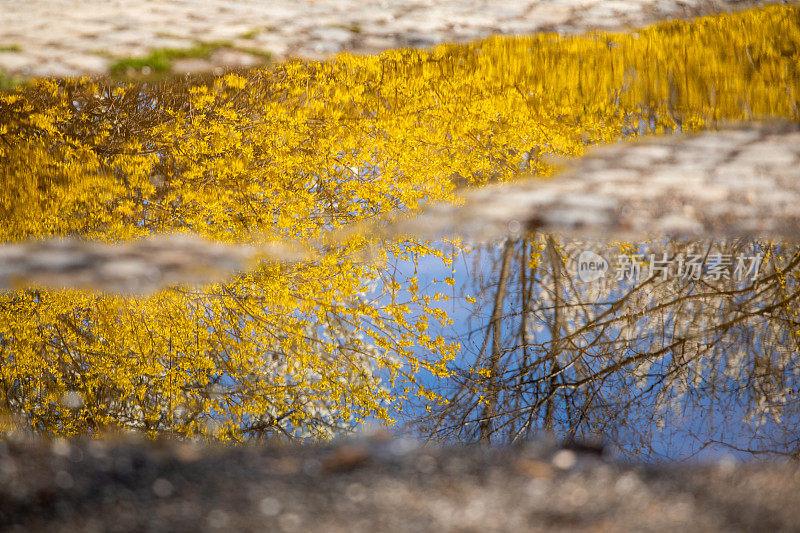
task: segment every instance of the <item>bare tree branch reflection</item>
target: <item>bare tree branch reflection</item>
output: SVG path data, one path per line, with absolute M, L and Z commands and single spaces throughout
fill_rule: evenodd
M 432 414 L 419 422 L 418 428 L 432 440 L 485 441 L 509 444 L 547 431 L 566 441 L 603 439 L 625 454 L 641 454 L 653 458 L 686 458 L 724 449 L 760 456 L 771 455 L 800 456 L 798 395 L 798 338 L 800 331 L 798 315 L 800 247 L 745 241 L 715 242 L 663 242 L 633 250 L 620 246 L 599 247 L 579 242 L 561 242 L 550 236 L 537 239 L 508 240 L 502 247 L 481 249 L 482 259 L 496 264 L 489 279 L 475 278 L 480 297 L 471 320 L 485 331 L 482 345 L 477 350 L 470 336 L 462 340 L 465 354 L 455 371 L 455 382 L 442 384 L 449 403 L 432 407 Z M 640 281 L 617 280 L 613 269 L 598 281 L 584 282 L 575 276 L 574 262 L 583 249 L 597 250 L 603 256 L 685 257 L 702 256 L 705 271 L 698 279 L 647 271 Z M 759 258 L 759 275 L 754 279 L 714 274 L 715 258 L 746 256 Z M 483 308 L 491 301 L 489 320 Z M 491 352 L 485 349 L 491 334 Z

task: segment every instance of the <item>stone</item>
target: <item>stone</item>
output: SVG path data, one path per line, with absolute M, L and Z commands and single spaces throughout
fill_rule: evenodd
M 171 71 L 176 74 L 187 74 L 210 71 L 214 68 L 214 64 L 208 60 L 197 58 L 186 58 L 184 59 L 177 59 L 172 61 Z
M 330 41 L 334 43 L 342 44 L 351 40 L 354 36 L 353 32 L 347 29 L 336 27 L 329 27 L 325 28 L 317 28 L 308 32 L 308 34 L 311 38 L 324 41 Z
M 365 53 L 372 53 L 396 47 L 398 44 L 396 39 L 386 37 L 368 36 L 361 39 L 360 43 L 356 50 Z
M 106 72 L 111 61 L 107 58 L 96 55 L 77 54 L 66 59 L 65 60 L 65 64 L 69 67 L 73 68 L 77 71 L 84 73 L 99 74 Z
M 214 51 L 211 55 L 210 59 L 214 66 L 223 67 L 239 67 L 246 68 L 253 67 L 262 63 L 265 59 L 245 52 L 223 48 Z
M 32 65 L 23 71 L 24 74 L 36 77 L 58 77 L 63 78 L 76 77 L 82 74 L 79 69 L 70 67 L 64 61 L 50 60 Z
M 0 69 L 8 72 L 29 73 L 37 63 L 37 60 L 27 55 L 16 52 L 0 52 Z

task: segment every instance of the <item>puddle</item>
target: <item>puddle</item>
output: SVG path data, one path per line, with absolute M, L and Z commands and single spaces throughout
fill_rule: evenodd
M 655 460 L 717 457 L 726 453 L 757 459 L 796 455 L 798 304 L 797 138 L 799 80 L 797 8 L 776 7 L 684 23 L 664 23 L 633 34 L 504 38 L 368 57 L 339 56 L 330 62 L 293 62 L 219 77 L 119 84 L 104 80 L 39 80 L 0 95 L 0 281 L 0 423 L 5 431 L 63 436 L 96 435 L 115 427 L 147 434 L 243 440 L 254 438 L 329 438 L 367 424 L 395 424 L 429 440 L 509 443 L 550 432 L 560 440 L 603 441 L 621 454 Z M 699 136 L 693 145 L 657 141 L 631 148 L 616 142 L 651 135 L 723 130 L 738 120 L 738 133 Z M 562 176 L 565 162 L 602 143 L 616 146 L 604 156 L 591 156 Z M 740 122 L 766 118 L 788 121 L 769 130 Z
M 454 321 L 444 336 L 459 340 L 460 349 L 452 377 L 439 383 L 448 402 L 423 415 L 419 430 L 434 440 L 513 442 L 546 432 L 581 442 L 606 442 L 622 457 L 656 460 L 717 459 L 729 454 L 741 459 L 791 457 L 796 452 L 791 430 L 797 423 L 798 338 L 798 246 L 748 240 L 726 241 L 665 240 L 635 246 L 538 237 L 512 240 L 459 253 L 454 276 L 455 297 L 442 305 Z M 431 279 L 444 273 L 428 272 Z

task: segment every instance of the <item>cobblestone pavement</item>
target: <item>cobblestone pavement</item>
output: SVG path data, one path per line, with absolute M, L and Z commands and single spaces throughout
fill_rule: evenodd
M 444 204 L 432 207 L 420 216 L 391 226 L 389 232 L 436 238 L 455 233 L 480 241 L 537 230 L 589 237 L 600 237 L 625 240 L 665 235 L 692 238 L 720 237 L 798 239 L 800 235 L 800 130 L 797 124 L 780 122 L 698 134 L 648 137 L 636 141 L 596 147 L 555 178 L 547 181 L 535 178 L 518 182 L 485 187 L 466 194 L 462 205 Z
M 796 124 L 779 123 L 689 135 L 662 136 L 596 148 L 554 180 L 535 179 L 486 187 L 465 194 L 463 203 L 433 206 L 419 216 L 382 227 L 357 225 L 331 238 L 339 241 L 354 231 L 377 234 L 389 239 L 404 235 L 436 239 L 455 234 L 480 242 L 536 230 L 617 239 L 645 238 L 661 235 L 695 238 L 722 237 L 769 237 L 797 240 L 800 234 L 800 128 Z M 141 240 L 115 245 L 67 240 L 46 240 L 0 246 L 0 290 L 29 285 L 85 287 L 125 293 L 143 293 L 177 282 L 200 283 L 239 271 L 256 258 L 275 261 L 302 261 L 303 254 L 287 246 L 227 246 L 184 235 Z
M 497 34 L 528 34 L 540 31 L 574 33 L 594 29 L 617 29 L 642 26 L 662 19 L 688 17 L 742 8 L 766 2 L 748 0 L 273 0 L 0 0 L 0 71 L 12 76 L 72 76 L 84 74 L 105 74 L 118 59 L 144 56 L 157 49 L 191 49 L 201 43 L 226 43 L 206 57 L 185 57 L 172 60 L 171 68 L 174 73 L 205 71 L 225 67 L 249 67 L 263 62 L 265 52 L 275 59 L 294 57 L 320 59 L 342 51 L 364 54 L 399 47 L 427 47 L 444 42 L 461 42 Z M 183 55 L 199 55 L 192 51 Z
M 208 241 L 191 234 L 161 235 L 112 245 L 71 239 L 49 239 L 0 246 L 0 288 L 12 289 L 32 283 L 38 286 L 55 287 L 80 287 L 95 290 L 141 294 L 157 290 L 161 287 L 177 284 L 205 284 L 228 277 L 233 273 L 245 270 L 257 260 L 280 261 L 299 261 L 305 256 L 286 245 L 275 243 L 260 246 L 232 245 Z

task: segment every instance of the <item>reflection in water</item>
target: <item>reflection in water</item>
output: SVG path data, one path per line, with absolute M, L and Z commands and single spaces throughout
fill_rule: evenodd
M 513 240 L 478 251 L 464 289 L 478 296 L 467 327 L 461 330 L 462 351 L 453 377 L 441 386 L 450 403 L 437 406 L 421 423 L 421 431 L 433 439 L 486 440 L 493 442 L 514 442 L 547 430 L 569 440 L 603 440 L 618 447 L 622 453 L 657 458 L 678 458 L 730 449 L 760 455 L 798 455 L 800 444 L 797 439 L 800 320 L 798 313 L 800 251 L 798 247 L 748 241 L 722 242 L 666 242 L 661 244 L 601 246 L 575 241 L 562 242 L 549 238 Z M 587 274 L 587 256 L 607 267 L 601 277 Z
M 482 289 L 474 311 L 491 308 L 479 346 L 436 334 L 455 319 L 443 303 L 456 300 L 452 255 L 420 239 L 388 241 L 376 247 L 377 235 L 356 233 L 324 246 L 308 247 L 344 225 L 372 222 L 390 212 L 415 213 L 423 203 L 450 200 L 458 188 L 512 180 L 524 173 L 550 177 L 555 169 L 548 156 L 581 156 L 586 147 L 631 136 L 715 127 L 719 121 L 770 116 L 798 121 L 800 27 L 797 8 L 774 7 L 736 15 L 659 25 L 632 35 L 492 39 L 466 46 L 445 45 L 430 51 L 392 51 L 371 59 L 342 56 L 325 63 L 292 62 L 267 70 L 159 85 L 108 86 L 92 80 L 42 81 L 0 97 L 0 236 L 10 242 L 55 235 L 113 242 L 159 233 L 186 231 L 225 243 L 296 242 L 310 254 L 298 263 L 265 262 L 227 283 L 198 288 L 175 287 L 144 298 L 28 288 L 0 296 L 0 397 L 4 427 L 26 428 L 47 435 L 95 434 L 111 426 L 157 434 L 240 439 L 280 436 L 326 438 L 365 422 L 417 418 L 420 400 L 431 412 L 416 425 L 434 438 L 513 441 L 545 428 L 569 439 L 600 435 L 628 450 L 662 457 L 675 454 L 652 443 L 653 425 L 672 427 L 677 418 L 718 421 L 717 413 L 737 413 L 763 428 L 754 446 L 775 452 L 792 448 L 769 430 L 792 418 L 791 358 L 796 349 L 792 248 L 728 243 L 718 252 L 763 251 L 765 262 L 756 281 L 646 281 L 634 286 L 602 279 L 581 287 L 559 266 L 572 247 L 552 241 L 508 241 L 498 249 L 497 275 L 480 269 L 475 280 L 496 280 Z M 447 270 L 432 287 L 420 282 L 431 262 Z M 664 250 L 677 254 L 682 246 L 671 242 Z

